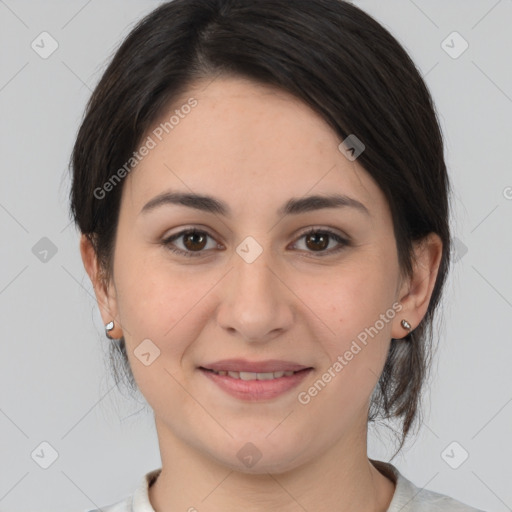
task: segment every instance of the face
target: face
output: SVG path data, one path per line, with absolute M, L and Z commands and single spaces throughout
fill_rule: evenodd
M 384 364 L 392 337 L 401 338 L 407 333 L 399 326 L 402 290 L 392 220 L 385 196 L 367 172 L 338 149 L 341 140 L 321 118 L 301 102 L 283 92 L 239 79 L 228 78 L 194 86 L 161 119 L 167 121 L 177 108 L 182 114 L 168 134 L 155 126 L 148 134 L 156 144 L 125 179 L 114 256 L 114 274 L 108 298 L 110 311 L 122 328 L 130 363 L 139 388 L 154 411 L 161 445 L 167 439 L 186 444 L 198 452 L 227 466 L 246 472 L 285 471 L 343 444 L 360 443 L 364 437 L 369 400 Z M 228 358 L 242 360 L 247 364 L 277 360 L 283 362 L 260 367 L 220 362 L 217 369 L 250 371 L 242 379 L 201 369 Z M 208 196 L 221 204 L 191 199 L 180 204 L 168 200 L 143 208 L 156 197 L 167 192 Z M 343 200 L 331 205 L 305 200 L 312 196 L 331 197 L 337 193 Z M 307 368 L 292 375 L 252 375 L 291 367 Z M 261 454 L 260 462 L 251 467 L 243 456 Z M 198 102 L 193 108 L 179 109 L 192 97 Z

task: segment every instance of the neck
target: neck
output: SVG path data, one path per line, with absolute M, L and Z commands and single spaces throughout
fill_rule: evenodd
M 149 489 L 149 498 L 155 512 L 172 512 L 178 510 L 208 512 L 232 512 L 243 510 L 250 512 L 299 512 L 310 511 L 321 512 L 328 511 L 345 512 L 356 510 L 363 512 L 386 512 L 394 492 L 394 483 L 376 469 L 367 458 L 366 437 L 358 443 L 353 439 L 341 439 L 327 451 L 313 460 L 287 471 L 276 473 L 268 472 L 260 474 L 238 472 L 222 464 L 177 438 L 157 422 L 162 460 L 162 470 L 156 481 Z

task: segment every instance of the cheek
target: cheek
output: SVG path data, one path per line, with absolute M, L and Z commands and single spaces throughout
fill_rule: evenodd
M 204 304 L 200 300 L 213 285 L 208 282 L 212 279 L 188 279 L 168 265 L 163 265 L 161 260 L 151 262 L 132 253 L 129 257 L 124 257 L 117 270 L 116 280 L 117 284 L 119 314 L 126 331 L 125 335 L 127 354 L 134 377 L 140 390 L 154 410 L 159 410 L 163 407 L 168 407 L 166 400 L 172 397 L 171 402 L 177 407 L 185 407 L 188 400 L 173 377 L 181 381 L 182 360 L 188 349 L 199 336 L 204 318 Z M 144 362 L 144 356 L 150 354 Z M 162 394 L 163 386 L 167 390 Z
M 393 271 L 376 262 L 372 264 L 371 260 L 361 258 L 360 263 L 340 269 L 339 273 L 333 273 L 332 278 L 315 301 L 323 306 L 323 310 L 337 332 L 345 336 L 356 336 L 359 332 L 372 325 L 392 306 L 394 298 L 394 290 L 396 286 L 396 278 Z
M 133 350 L 145 339 L 151 339 L 159 348 L 167 366 L 173 366 L 181 357 L 187 346 L 197 338 L 208 316 L 204 306 L 208 303 L 208 293 L 220 279 L 206 272 L 199 276 L 193 268 L 180 270 L 176 265 L 172 265 L 157 251 L 149 257 L 132 251 L 129 256 L 124 256 L 116 269 L 116 278 L 118 297 L 118 306 L 120 317 L 127 331 L 125 338 L 128 346 Z
M 392 306 L 394 301 L 394 292 L 396 284 L 396 269 L 389 268 L 389 263 L 376 255 L 374 257 L 366 256 L 340 270 L 338 274 L 333 273 L 333 278 L 315 298 L 320 317 L 330 328 L 323 339 L 323 347 L 328 357 L 328 361 L 322 371 L 334 372 L 339 385 L 353 390 L 358 389 L 364 394 L 369 393 L 373 388 L 383 368 L 390 344 L 392 323 L 396 313 Z

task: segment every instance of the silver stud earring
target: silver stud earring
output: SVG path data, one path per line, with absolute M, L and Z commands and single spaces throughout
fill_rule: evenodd
M 106 335 L 109 339 L 115 339 L 111 337 L 109 333 L 111 331 L 114 329 L 114 321 L 111 321 L 105 325 L 105 329 Z
M 402 327 L 410 332 L 411 332 L 412 328 L 410 323 L 406 320 L 405 319 L 401 321 L 401 325 Z

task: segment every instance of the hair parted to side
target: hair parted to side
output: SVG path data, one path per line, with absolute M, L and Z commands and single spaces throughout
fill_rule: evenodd
M 80 231 L 88 236 L 93 244 L 106 280 L 110 280 L 123 182 L 113 188 L 105 199 L 98 199 L 93 191 L 105 184 L 132 156 L 144 136 L 174 100 L 198 80 L 227 76 L 242 77 L 286 91 L 306 103 L 327 122 L 342 140 L 354 133 L 367 147 L 357 160 L 372 177 L 386 196 L 391 210 L 400 267 L 403 275 L 408 276 L 412 272 L 413 242 L 433 232 L 438 234 L 444 246 L 437 278 L 427 312 L 421 323 L 403 339 L 392 341 L 383 372 L 372 396 L 368 420 L 397 418 L 401 421 L 400 450 L 414 422 L 421 417 L 421 394 L 431 363 L 434 314 L 438 308 L 450 261 L 449 199 L 450 187 L 444 157 L 443 139 L 432 98 L 416 66 L 396 39 L 368 14 L 346 1 L 337 0 L 175 0 L 160 5 L 137 24 L 120 46 L 91 96 L 71 155 L 72 185 L 70 196 L 71 214 Z M 115 360 L 119 360 L 133 390 L 137 389 L 126 355 L 125 343 L 123 338 L 110 342 L 116 384 L 121 379 Z

